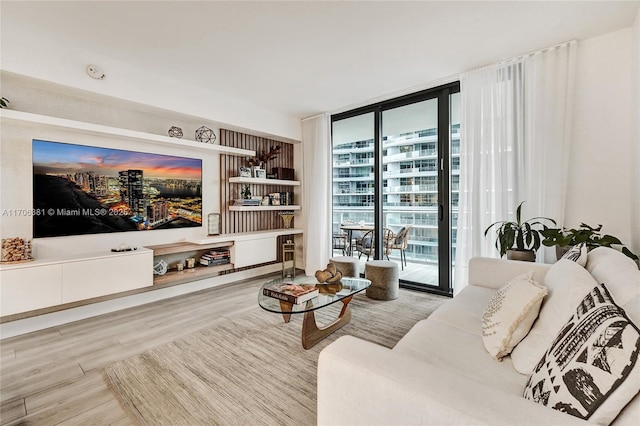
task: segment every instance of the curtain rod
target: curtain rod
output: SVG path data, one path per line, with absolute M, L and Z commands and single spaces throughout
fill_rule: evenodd
M 576 40 L 572 40 L 564 42 L 558 44 L 541 49 L 534 51 L 509 59 L 503 60 L 496 63 L 500 64 L 508 62 L 519 60 L 528 57 L 538 55 L 557 48 L 578 44 Z
M 325 115 L 327 115 L 327 113 L 320 113 L 313 116 L 302 118 L 301 121 L 303 121 L 315 119 Z
M 471 73 L 491 66 L 505 64 L 523 59 L 527 57 L 533 56 L 544 53 L 553 49 L 561 47 L 569 46 L 577 44 L 577 40 L 571 40 L 565 42 L 534 51 L 524 54 L 508 59 L 503 60 L 466 71 L 460 75 Z

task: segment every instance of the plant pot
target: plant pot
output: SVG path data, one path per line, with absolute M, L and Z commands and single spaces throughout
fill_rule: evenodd
M 524 261 L 534 262 L 536 258 L 534 250 L 511 250 L 507 250 L 507 259 L 511 260 L 515 260 Z
M 568 250 L 569 250 L 574 246 L 569 245 L 563 246 L 556 245 L 555 248 L 556 252 L 556 256 L 557 260 L 560 260 Z

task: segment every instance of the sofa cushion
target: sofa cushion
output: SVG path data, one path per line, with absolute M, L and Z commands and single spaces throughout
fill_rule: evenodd
M 514 367 L 522 374 L 530 374 L 564 324 L 573 313 L 575 307 L 597 283 L 591 276 L 586 269 L 567 259 L 561 259 L 551 267 L 545 277 L 545 284 L 548 289 L 548 294 L 543 301 L 539 316 L 528 334 L 514 349 L 511 354 Z
M 563 259 L 567 259 L 575 262 L 581 266 L 586 267 L 588 255 L 586 243 L 580 243 L 573 246 L 562 256 Z
M 589 252 L 586 268 L 598 283 L 605 283 L 613 297 L 620 306 L 625 304 L 634 297 L 640 296 L 640 271 L 634 261 L 619 251 L 611 248 L 603 247 L 598 247 Z
M 527 382 L 524 392 L 524 397 L 544 405 L 580 418 L 605 425 L 611 423 L 622 409 L 640 391 L 640 365 L 637 361 L 640 350 L 640 331 L 630 320 L 622 309 L 616 305 L 604 284 L 599 284 L 583 299 L 539 362 Z
M 429 320 L 443 323 L 480 337 L 481 335 L 481 329 L 480 324 L 484 310 L 488 303 L 495 293 L 495 289 L 477 286 L 473 285 L 469 285 L 463 289 L 452 299 L 442 304 L 429 316 Z
M 504 358 L 503 362 L 496 362 L 486 351 L 483 345 L 481 337 L 478 333 L 471 333 L 439 321 L 434 321 L 430 318 L 419 322 L 394 346 L 393 351 L 419 360 L 423 362 L 482 383 L 487 386 L 517 395 L 522 395 L 522 391 L 528 376 L 517 373 L 513 367 L 509 357 Z M 476 328 L 479 329 L 479 324 L 482 308 L 477 314 Z
M 511 352 L 514 347 L 526 336 L 537 317 L 543 298 L 547 293 L 547 288 L 532 279 L 533 271 L 519 275 L 508 282 L 504 286 L 497 290 L 489 301 L 484 312 L 481 325 L 483 343 L 488 353 L 495 359 L 499 361 Z

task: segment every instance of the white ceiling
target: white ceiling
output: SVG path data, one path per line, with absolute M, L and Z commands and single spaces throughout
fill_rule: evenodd
M 295 117 L 304 118 L 320 112 L 340 110 L 352 105 L 427 84 L 480 66 L 573 39 L 582 40 L 632 25 L 640 1 L 490 1 L 453 2 L 435 1 L 325 2 L 303 1 L 293 2 L 187 1 L 99 2 L 9 2 L 2 0 L 2 27 L 25 26 L 44 37 L 72 46 L 93 51 L 174 79 L 196 85 Z

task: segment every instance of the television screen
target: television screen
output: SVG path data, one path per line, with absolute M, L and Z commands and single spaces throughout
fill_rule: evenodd
M 202 160 L 189 158 L 39 140 L 33 140 L 33 196 L 34 238 L 130 231 L 139 231 L 202 226 Z

